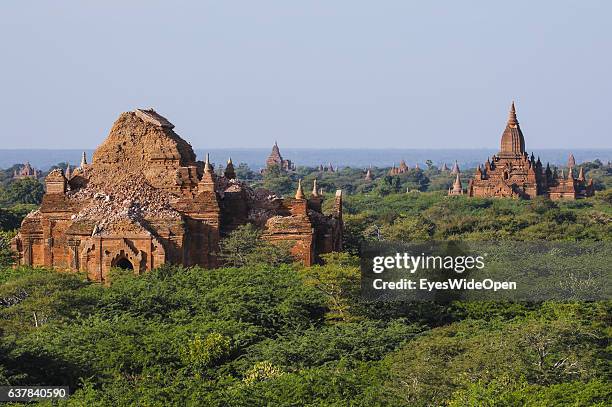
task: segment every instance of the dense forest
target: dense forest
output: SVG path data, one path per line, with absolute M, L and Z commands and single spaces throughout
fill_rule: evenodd
M 165 266 L 138 276 L 116 269 L 108 286 L 87 281 L 84 275 L 29 268 L 12 268 L 8 240 L 25 214 L 40 202 L 39 181 L 15 187 L 12 182 L 2 182 L 0 261 L 0 385 L 67 385 L 72 396 L 58 405 L 91 406 L 145 405 L 278 406 L 519 406 L 608 406 L 612 399 L 610 380 L 610 301 L 588 302 L 563 301 L 529 302 L 367 302 L 360 295 L 359 252 L 363 242 L 385 240 L 427 240 L 522 241 L 610 242 L 612 238 L 612 169 L 599 162 L 584 164 L 587 175 L 594 178 L 598 191 L 594 197 L 576 201 L 489 199 L 444 196 L 453 177 L 432 166 L 397 176 L 386 176 L 388 169 L 373 169 L 374 180 L 365 182 L 363 170 L 346 168 L 333 173 L 301 168 L 294 174 L 268 172 L 262 176 L 244 166 L 237 167 L 238 176 L 284 194 L 291 194 L 299 177 L 307 184 L 316 177 L 325 192 L 344 189 L 345 252 L 325 255 L 325 264 L 307 268 L 293 262 L 286 248 L 263 242 L 257 230 L 248 226 L 237 229 L 223 244 L 220 253 L 227 267 L 211 270 Z M 464 171 L 465 182 L 473 171 Z

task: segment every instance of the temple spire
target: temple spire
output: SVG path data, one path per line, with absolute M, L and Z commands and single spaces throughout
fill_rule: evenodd
M 295 195 L 295 199 L 301 200 L 304 199 L 305 196 L 303 191 L 301 183 L 301 179 L 298 180 L 298 185 L 297 190 Z
M 458 163 L 456 159 L 455 162 L 452 168 L 451 173 L 452 175 L 461 173 Z
M 584 181 L 585 179 L 583 168 L 584 167 L 580 167 L 579 172 L 578 178 L 576 178 L 580 181 Z
M 319 196 L 317 185 L 317 179 L 315 178 L 313 182 L 313 187 L 311 195 L 314 198 L 318 198 Z
M 87 166 L 87 158 L 86 153 L 84 150 L 82 153 L 82 157 L 80 167 L 82 170 L 86 164 Z
M 224 172 L 224 176 L 228 179 L 235 179 L 236 177 L 236 175 L 234 167 L 232 162 L 231 157 L 230 157 L 227 162 L 226 168 L 225 168 Z
M 457 173 L 453 186 L 453 190 L 456 191 L 462 191 L 462 186 L 459 173 L 458 175 Z
M 510 109 L 508 119 L 508 123 L 506 123 L 510 126 L 515 126 L 519 124 L 516 113 L 515 105 L 514 101 L 512 101 Z
M 210 164 L 209 153 L 207 153 L 204 165 L 204 173 L 212 173 L 214 170 Z
M 502 157 L 508 158 L 526 155 L 525 152 L 525 141 L 517 119 L 515 105 L 513 100 L 509 114 L 508 121 L 501 138 L 501 146 L 499 156 Z

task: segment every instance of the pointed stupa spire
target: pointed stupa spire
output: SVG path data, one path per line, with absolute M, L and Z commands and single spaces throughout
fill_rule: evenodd
M 568 173 L 568 179 L 572 180 L 573 178 L 573 167 L 570 167 Z
M 204 173 L 212 173 L 214 170 L 211 165 L 210 162 L 209 153 L 207 153 L 204 165 Z
M 518 121 L 516 113 L 515 104 L 515 103 L 516 102 L 512 101 L 508 117 L 508 123 L 506 123 L 510 126 L 515 126 L 519 124 Z
M 84 150 L 82 153 L 82 157 L 80 167 L 82 170 L 86 164 L 87 166 L 87 158 L 86 153 Z
M 70 164 L 68 163 L 66 168 L 65 175 L 67 179 L 70 179 L 71 177 L 71 171 Z
M 313 188 L 311 194 L 312 197 L 314 198 L 318 198 L 319 196 L 317 185 L 317 179 L 315 178 L 313 182 Z
M 459 173 L 457 173 L 456 176 L 456 178 L 453 184 L 452 191 L 449 191 L 449 194 L 454 195 L 461 195 L 463 194 L 463 190 L 461 182 Z
M 565 179 L 566 178 L 565 175 L 564 169 L 562 169 L 561 172 L 561 179 Z
M 298 185 L 297 190 L 295 195 L 295 199 L 300 199 L 298 200 L 304 199 L 305 196 L 303 191 L 301 183 L 301 179 L 298 180 Z
M 501 141 L 500 156 L 507 156 L 511 157 L 525 154 L 525 146 L 524 137 L 520 128 L 516 113 L 515 105 L 513 100 L 510 110 L 506 127 L 502 135 Z
M 232 162 L 231 157 L 230 157 L 227 162 L 227 164 L 223 174 L 226 178 L 231 180 L 236 178 L 236 175 L 234 167 Z
M 459 174 L 461 172 L 458 163 L 456 159 L 455 162 L 452 168 L 451 173 L 451 174 L 456 175 L 454 174 Z
M 574 167 L 576 166 L 576 162 L 574 157 L 573 154 L 570 153 L 568 158 L 568 162 L 567 166 L 570 168 Z
M 585 179 L 583 167 L 580 167 L 579 172 L 578 178 L 576 178 L 580 181 L 584 181 Z

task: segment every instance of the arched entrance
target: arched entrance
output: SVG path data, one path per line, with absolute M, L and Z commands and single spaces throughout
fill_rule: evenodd
M 115 264 L 114 267 L 117 267 L 126 270 L 132 270 L 134 269 L 133 265 L 127 258 L 123 257 L 119 259 L 118 259 Z

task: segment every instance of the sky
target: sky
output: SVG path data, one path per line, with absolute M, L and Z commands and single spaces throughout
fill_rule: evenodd
M 3 0 L 0 5 L 0 139 L 0 148 L 94 148 L 102 142 L 120 112 L 151 106 L 175 124 L 175 131 L 196 148 L 237 148 L 270 147 L 276 139 L 282 148 L 497 148 L 512 99 L 515 103 L 528 150 L 542 148 L 612 148 L 611 121 L 612 115 L 612 1 L 407 1 L 261 0 L 229 1 L 59 1 Z

